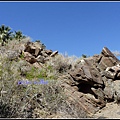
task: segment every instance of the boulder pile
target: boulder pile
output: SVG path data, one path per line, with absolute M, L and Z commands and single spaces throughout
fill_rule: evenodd
M 109 102 L 115 101 L 115 102 L 119 103 L 120 99 L 120 60 L 116 58 L 112 52 L 106 47 L 105 46 L 100 54 L 101 55 L 94 55 L 94 56 L 82 59 L 80 63 L 77 65 L 76 66 L 74 70 L 70 70 L 66 78 L 64 76 L 64 81 L 62 85 L 63 88 L 64 86 L 65 94 L 69 96 L 68 98 L 69 102 L 76 104 L 79 106 L 80 106 L 89 114 L 93 114 L 103 107 L 105 107 L 106 103 Z
M 48 50 L 43 47 L 42 45 L 37 42 L 26 42 L 28 43 L 24 45 L 24 50 L 22 50 L 23 56 L 24 54 L 24 59 L 28 62 L 37 66 L 37 64 L 39 68 L 38 62 L 39 63 L 46 63 L 44 62 L 48 60 L 52 57 L 53 57 L 58 54 L 58 51 L 54 51 L 54 53 L 52 50 Z

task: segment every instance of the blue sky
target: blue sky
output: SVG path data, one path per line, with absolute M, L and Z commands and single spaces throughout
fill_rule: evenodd
M 20 30 L 22 31 L 24 35 L 30 36 L 33 41 L 38 40 L 39 40 L 46 45 L 47 49 L 50 49 L 54 51 L 57 50 L 61 53 L 63 53 L 67 52 L 69 56 L 74 55 L 79 57 L 83 54 L 90 55 L 88 56 L 92 56 L 95 54 L 100 54 L 101 51 L 104 46 L 108 47 L 111 51 L 120 51 L 120 2 L 99 2 L 95 1 L 97 2 L 0 2 L 0 25 L 4 24 L 11 27 L 13 31 L 16 30 Z

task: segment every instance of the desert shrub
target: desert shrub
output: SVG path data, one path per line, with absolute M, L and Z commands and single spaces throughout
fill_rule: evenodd
M 23 51 L 25 47 L 24 44 L 28 42 L 29 40 L 30 42 L 30 38 L 28 37 L 23 39 L 20 41 L 20 42 L 16 40 L 9 41 L 7 45 L 5 46 L 1 46 L 0 49 L 0 54 L 1 56 L 5 56 L 9 58 L 11 60 L 18 60 L 19 57 L 22 58 L 24 57 L 22 53 L 22 51 Z
M 62 115 L 61 118 L 89 118 L 87 114 L 84 110 L 84 109 L 77 105 L 76 103 L 64 101 L 59 108 L 59 113 L 63 114 Z
M 36 70 L 33 66 L 31 69 L 31 70 L 26 73 L 26 78 L 30 80 L 35 78 L 36 76 Z
M 19 52 L 23 51 L 25 48 L 24 44 L 25 44 L 30 41 L 31 41 L 31 38 L 30 37 L 26 37 L 26 38 L 21 39 L 21 41 L 19 41 L 15 39 L 12 40 L 8 42 L 9 43 L 5 46 L 6 50 L 18 51 Z
M 36 102 L 36 106 L 34 104 L 34 108 L 35 108 L 33 112 L 33 115 L 31 115 L 35 118 L 46 118 L 50 116 L 51 114 L 56 113 L 59 106 L 62 102 L 64 98 L 63 95 L 62 88 L 58 87 L 57 83 L 58 82 L 54 81 L 51 80 L 47 82 L 49 83 L 45 85 L 41 85 L 41 89 L 34 99 L 34 102 Z M 37 108 L 38 112 L 39 111 L 38 113 L 35 112 Z M 38 102 L 39 105 L 37 105 Z
M 68 59 L 64 58 L 64 56 L 59 54 L 60 55 L 57 55 L 53 58 L 49 60 L 51 61 L 48 61 L 48 66 L 52 66 L 56 73 L 61 73 L 61 74 L 65 72 L 69 69 L 71 68 L 71 63 L 68 62 Z
M 20 55 L 20 52 L 18 51 L 8 50 L 6 53 L 8 57 L 8 59 L 12 61 L 12 60 L 16 60 L 17 61 Z
M 31 67 L 31 70 L 26 73 L 26 78 L 28 79 L 32 79 L 36 78 L 36 79 L 40 78 L 47 79 L 58 79 L 54 76 L 56 75 L 52 73 L 54 73 L 54 68 L 52 66 L 45 64 L 44 67 L 40 68 Z
M 47 77 L 47 73 L 46 75 L 47 72 L 44 68 L 40 69 L 39 68 L 31 67 L 31 70 L 26 73 L 26 78 L 30 80 L 35 79 L 41 78 L 46 79 Z
M 43 90 L 39 93 L 35 95 L 37 96 L 33 99 L 36 100 L 36 106 L 34 106 L 35 110 L 34 108 L 32 116 L 34 118 L 49 118 L 53 115 L 57 115 L 55 116 L 54 116 L 55 118 L 58 114 L 59 118 L 86 118 L 87 116 L 86 112 L 81 108 L 75 104 L 73 104 L 67 101 L 67 97 L 68 98 L 64 93 L 64 92 L 63 88 L 60 85 L 60 81 L 56 81 L 56 80 L 54 81 L 50 80 L 47 85 L 43 86 L 41 86 L 41 90 Z
M 78 60 L 79 61 L 84 58 L 81 57 L 79 58 L 75 56 L 70 56 L 70 57 L 66 55 L 60 54 L 59 54 L 57 55 L 53 58 L 51 58 L 48 62 L 47 60 L 46 65 L 47 69 L 49 67 L 51 67 L 53 71 L 49 71 L 49 74 L 53 75 L 55 78 L 58 78 L 58 76 L 65 74 L 70 70 L 75 68 L 76 64 L 78 64 Z
M 1 94 L 0 99 L 1 104 L 0 108 L 1 108 L 0 116 L 3 117 L 7 117 L 12 116 L 10 115 L 15 113 L 12 111 L 15 111 L 11 109 L 11 105 L 9 104 L 11 104 L 10 99 L 11 101 L 13 94 L 14 96 L 14 92 L 16 88 L 15 87 L 18 79 L 20 79 L 19 73 L 17 70 L 16 72 L 15 65 L 13 65 L 12 61 L 8 61 L 10 60 L 6 57 L 1 56 L 0 59 L 0 64 L 1 62 L 0 67 L 0 90 Z
M 22 78 L 23 77 L 30 71 L 32 67 L 31 67 L 30 63 L 26 62 L 28 61 L 23 60 L 20 60 L 16 61 L 12 61 L 13 65 L 15 65 L 16 72 L 17 70 Z

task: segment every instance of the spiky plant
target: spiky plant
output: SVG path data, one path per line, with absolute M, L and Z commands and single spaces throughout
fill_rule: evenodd
M 0 30 L 0 40 L 2 44 L 2 46 L 6 45 L 4 44 L 8 42 L 8 40 L 12 39 L 12 33 L 14 32 L 11 32 L 11 28 L 7 26 L 3 25 L 1 25 Z
M 15 31 L 15 36 L 14 34 L 15 39 L 19 40 L 19 41 L 23 38 L 24 38 L 26 37 L 22 35 L 24 34 L 20 31 Z

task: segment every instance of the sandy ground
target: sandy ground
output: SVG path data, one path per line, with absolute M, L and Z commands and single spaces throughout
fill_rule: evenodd
M 103 119 L 108 118 L 114 118 L 112 119 L 116 118 L 116 119 L 120 118 L 120 103 L 119 105 L 112 102 L 111 103 L 107 103 L 106 106 L 97 112 L 96 113 L 95 115 L 94 113 L 94 118 L 98 118 L 102 119 L 103 117 Z

